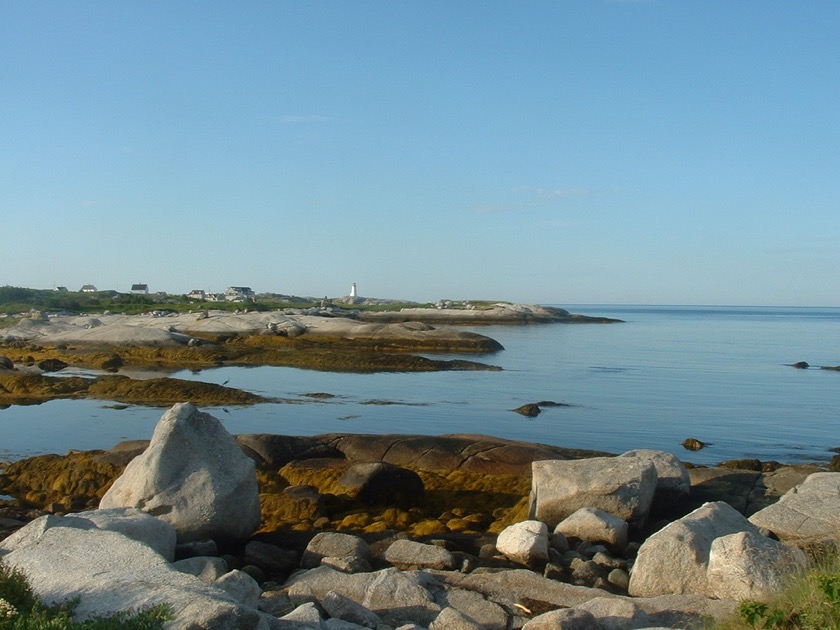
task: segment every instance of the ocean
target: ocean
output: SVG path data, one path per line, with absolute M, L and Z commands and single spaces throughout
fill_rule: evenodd
M 619 324 L 503 326 L 473 328 L 501 342 L 506 350 L 486 356 L 455 356 L 500 366 L 503 371 L 361 374 L 344 374 L 275 367 L 227 368 L 177 372 L 172 376 L 218 383 L 284 399 L 284 403 L 204 409 L 220 419 L 231 433 L 275 433 L 293 435 L 333 433 L 481 434 L 575 448 L 594 449 L 617 453 L 644 447 L 670 451 L 685 461 L 706 464 L 747 457 L 785 462 L 826 462 L 840 444 L 840 372 L 818 369 L 840 364 L 840 308 L 561 305 L 572 312 L 623 319 Z M 123 439 L 148 439 L 163 409 L 132 405 L 125 409 L 109 409 L 107 401 L 62 401 L 0 410 L 0 459 L 12 460 L 48 452 L 63 453 L 71 449 L 107 449 Z M 511 411 L 527 402 L 563 402 L 562 406 L 544 406 L 541 414 L 531 419 Z M 691 452 L 680 446 L 689 437 L 708 444 L 702 450 Z M 803 371 L 789 366 L 805 360 L 813 367 Z M 306 394 L 329 394 L 315 399 Z

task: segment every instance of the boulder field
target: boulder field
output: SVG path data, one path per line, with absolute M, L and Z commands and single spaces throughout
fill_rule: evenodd
M 0 490 L 18 499 L 0 510 L 0 561 L 25 572 L 38 595 L 48 603 L 79 597 L 78 618 L 165 604 L 173 614 L 167 628 L 375 628 L 380 629 L 507 628 L 697 628 L 733 612 L 739 600 L 765 600 L 780 588 L 788 574 L 807 565 L 807 554 L 840 538 L 840 475 L 812 467 L 690 468 L 668 453 L 640 449 L 617 456 L 477 436 L 341 435 L 298 437 L 271 435 L 230 436 L 216 419 L 185 402 L 165 412 L 150 441 L 121 443 L 112 450 L 37 457 L 3 466 Z

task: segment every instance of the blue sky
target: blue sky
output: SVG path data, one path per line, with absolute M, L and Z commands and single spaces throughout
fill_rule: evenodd
M 134 281 L 148 283 L 152 291 L 224 290 L 230 284 L 295 295 L 343 296 L 356 281 L 361 295 L 426 301 L 442 298 L 497 299 L 541 303 L 840 305 L 840 1 L 678 0 L 252 2 L 39 2 L 6 0 L 0 4 L 0 207 L 2 242 L 0 285 L 79 288 L 83 284 L 126 291 Z

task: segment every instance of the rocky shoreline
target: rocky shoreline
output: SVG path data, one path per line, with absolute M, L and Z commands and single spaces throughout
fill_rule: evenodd
M 81 316 L 35 312 L 4 328 L 0 341 L 0 405 L 35 404 L 56 398 L 88 398 L 165 406 L 187 399 L 203 405 L 260 403 L 268 399 L 243 391 L 205 383 L 164 378 L 151 380 L 130 378 L 139 369 L 169 371 L 227 366 L 273 365 L 321 370 L 357 372 L 471 370 L 499 370 L 496 366 L 479 361 L 429 358 L 417 353 L 452 353 L 488 356 L 504 348 L 490 337 L 456 328 L 461 325 L 548 323 L 604 323 L 611 320 L 573 315 L 562 309 L 501 303 L 486 309 L 405 309 L 401 311 L 372 312 L 331 307 L 264 312 L 230 312 L 205 310 L 189 313 L 157 311 L 135 316 L 109 314 Z M 69 367 L 116 373 L 83 378 L 54 378 L 51 374 Z
M 83 595 L 81 613 L 103 612 L 102 606 L 126 606 L 107 580 L 129 585 L 132 605 L 168 602 L 177 612 L 172 628 L 580 628 L 698 628 L 733 611 L 739 598 L 761 597 L 767 581 L 745 584 L 724 569 L 777 577 L 788 549 L 812 550 L 840 537 L 839 475 L 816 466 L 789 466 L 745 460 L 708 468 L 688 467 L 666 452 L 634 451 L 619 456 L 471 435 L 428 436 L 335 434 L 311 437 L 272 435 L 227 436 L 219 422 L 189 405 L 177 405 L 164 415 L 151 441 L 121 443 L 110 450 L 41 456 L 6 465 L 0 478 L 0 491 L 17 499 L 0 510 L 3 560 L 29 569 L 44 594 Z M 136 549 L 138 532 L 154 533 L 153 553 Z M 93 586 L 71 570 L 97 575 L 96 566 L 106 581 Z M 116 575 L 112 559 L 128 552 L 133 560 Z M 742 564 L 755 556 L 770 557 L 760 569 Z M 742 557 L 729 549 L 745 540 L 750 553 Z M 795 511 L 788 520 L 772 512 L 787 505 Z M 672 561 L 684 552 L 696 558 L 686 565 Z M 671 531 L 679 542 L 655 553 L 651 551 L 671 540 Z M 159 534 L 161 520 L 173 527 L 172 533 Z M 113 530 L 128 534 L 134 542 L 119 540 Z M 790 503 L 802 495 L 809 506 Z M 171 570 L 192 576 L 174 579 Z M 772 532 L 785 546 L 763 535 Z M 57 568 L 55 554 L 68 563 Z

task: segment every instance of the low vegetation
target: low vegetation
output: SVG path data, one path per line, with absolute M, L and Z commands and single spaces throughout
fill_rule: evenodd
M 285 308 L 303 308 L 315 306 L 318 302 L 308 298 L 298 298 L 287 296 L 271 295 L 246 304 L 235 302 L 201 302 L 188 299 L 186 295 L 160 294 L 130 294 L 113 291 L 100 291 L 89 293 L 70 291 L 61 291 L 4 286 L 0 290 L 0 312 L 11 315 L 28 312 L 33 309 L 52 312 L 89 313 L 100 313 L 106 311 L 116 313 L 137 314 L 155 310 L 186 311 L 210 307 L 217 310 L 232 311 L 246 307 L 252 310 L 264 311 Z
M 118 612 L 111 616 L 90 618 L 83 621 L 73 621 L 73 613 L 78 604 L 78 600 L 71 600 L 55 606 L 47 606 L 35 595 L 31 587 L 22 573 L 0 562 L 0 630 L 60 630 L 69 629 L 92 630 L 152 630 L 163 628 L 165 622 L 171 618 L 171 614 L 167 606 L 159 606 L 141 611 L 130 611 Z
M 774 599 L 768 602 L 747 601 L 740 604 L 736 616 L 713 626 L 712 630 L 823 630 L 840 628 L 840 554 L 833 551 L 820 558 L 808 571 L 793 576 L 786 589 Z
M 302 297 L 271 293 L 259 293 L 250 302 L 214 302 L 191 299 L 184 295 L 162 293 L 146 294 L 121 293 L 113 290 L 92 292 L 70 291 L 16 287 L 0 286 L 0 312 L 9 315 L 25 313 L 33 309 L 52 312 L 89 313 L 100 313 L 106 310 L 115 313 L 138 314 L 153 310 L 187 311 L 206 308 L 231 312 L 243 308 L 259 311 L 266 311 L 290 308 L 310 308 L 320 306 L 323 300 L 310 297 Z M 328 303 L 346 309 L 364 312 L 398 311 L 404 308 L 433 308 L 435 304 L 386 300 L 355 303 L 348 299 L 338 299 L 334 302 L 327 298 Z M 500 301 L 474 300 L 444 300 L 446 307 L 452 309 L 489 310 Z

